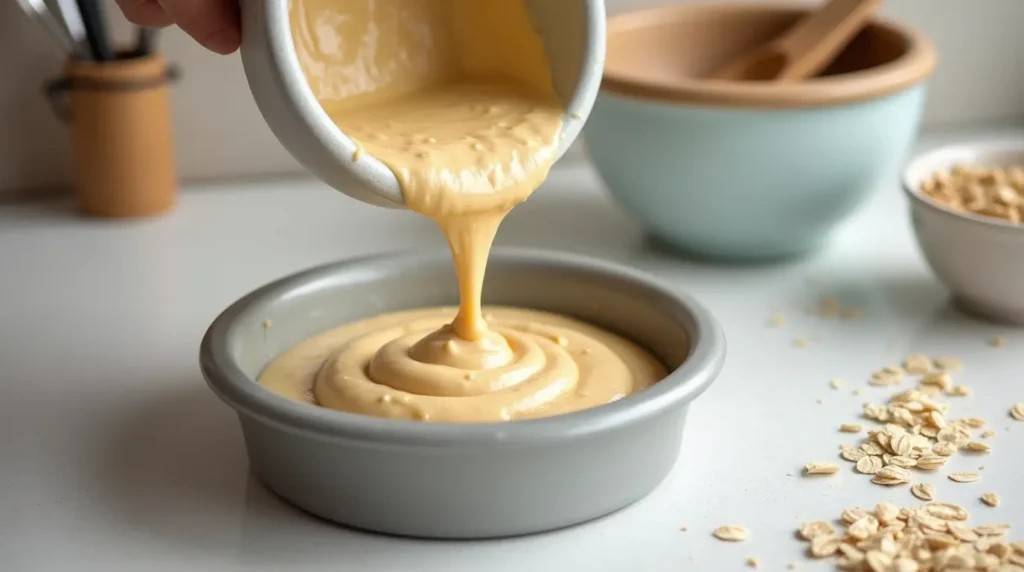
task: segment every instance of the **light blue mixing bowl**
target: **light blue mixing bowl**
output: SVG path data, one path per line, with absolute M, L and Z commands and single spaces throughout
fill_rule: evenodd
M 850 46 L 851 55 L 839 58 L 825 77 L 787 86 L 684 80 L 667 74 L 690 73 L 699 78 L 699 70 L 770 38 L 801 14 L 799 8 L 725 5 L 674 6 L 616 16 L 609 21 L 609 42 L 604 84 L 584 133 L 589 156 L 610 192 L 622 207 L 663 243 L 690 253 L 713 258 L 765 259 L 797 255 L 819 249 L 839 223 L 855 211 L 871 190 L 894 178 L 915 138 L 925 102 L 924 80 L 934 65 L 934 53 L 926 42 L 891 24 L 876 23 Z M 702 54 L 686 41 L 696 20 L 703 26 L 725 26 L 710 37 L 726 43 Z M 668 88 L 654 87 L 643 81 L 660 75 L 677 83 Z M 729 23 L 742 24 L 745 34 L 729 34 Z M 876 64 L 853 61 L 880 57 Z M 688 55 L 665 61 L 688 49 Z

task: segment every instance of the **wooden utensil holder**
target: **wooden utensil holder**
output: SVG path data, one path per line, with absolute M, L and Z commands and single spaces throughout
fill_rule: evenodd
M 71 128 L 75 190 L 78 209 L 85 215 L 110 218 L 124 218 L 156 215 L 171 210 L 176 203 L 177 183 L 168 92 L 168 85 L 178 76 L 160 54 L 101 62 L 72 60 L 66 65 L 63 77 L 50 84 L 48 92 L 57 113 Z

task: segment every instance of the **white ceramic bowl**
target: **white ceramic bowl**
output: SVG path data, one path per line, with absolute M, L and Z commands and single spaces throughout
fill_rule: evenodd
M 952 210 L 930 199 L 920 191 L 921 183 L 936 171 L 948 169 L 957 164 L 977 164 L 991 166 L 1024 165 L 1024 140 L 1001 141 L 950 145 L 922 154 L 909 163 L 904 172 L 902 183 L 910 202 L 913 226 L 922 252 L 936 275 L 954 294 L 959 305 L 966 310 L 996 321 L 1024 325 L 1024 225 Z
M 241 57 L 251 92 L 264 119 L 284 147 L 307 169 L 330 186 L 356 199 L 379 206 L 403 208 L 404 201 L 398 181 L 390 170 L 376 158 L 365 154 L 358 163 L 351 160 L 357 146 L 330 119 L 317 100 L 303 75 L 295 50 L 289 22 L 289 0 L 246 0 L 241 2 L 242 34 Z M 605 13 L 603 0 L 524 0 L 539 34 L 543 38 L 552 70 L 554 87 L 566 103 L 563 135 L 558 152 L 559 158 L 576 138 L 589 114 L 600 85 L 605 52 Z

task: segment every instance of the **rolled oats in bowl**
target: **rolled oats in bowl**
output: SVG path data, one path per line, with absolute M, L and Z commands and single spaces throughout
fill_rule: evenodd
M 1024 218 L 1024 162 L 1008 167 L 990 167 L 967 164 L 956 164 L 951 169 L 937 171 L 921 182 L 920 191 L 928 197 L 940 204 L 953 210 L 1006 220 L 1015 223 L 1021 223 Z

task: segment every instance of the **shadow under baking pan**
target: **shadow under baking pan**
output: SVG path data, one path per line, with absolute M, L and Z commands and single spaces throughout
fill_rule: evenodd
M 538 533 L 528 533 L 517 535 L 478 539 L 426 538 L 387 533 L 355 527 L 338 523 L 311 513 L 293 504 L 273 491 L 252 474 L 246 482 L 245 505 L 245 519 L 242 534 L 242 543 L 250 550 L 258 552 L 263 551 L 268 542 L 265 534 L 267 522 L 288 522 L 302 526 L 319 525 L 321 531 L 334 535 L 343 533 L 386 540 L 390 539 L 422 545 L 444 544 L 477 545 L 514 541 L 518 539 L 540 538 L 559 534 L 563 531 L 569 531 L 608 519 L 635 505 L 642 504 L 645 499 L 641 499 L 623 509 L 617 510 L 584 522 Z M 259 561 L 273 560 L 273 554 L 265 554 Z M 338 537 L 332 536 L 336 541 Z
M 406 546 L 415 545 L 424 557 L 443 557 L 453 541 L 406 538 L 359 530 L 316 517 L 279 498 L 251 476 L 235 414 L 215 398 L 198 380 L 189 380 L 171 389 L 149 391 L 133 406 L 112 420 L 99 452 L 98 469 L 89 481 L 89 498 L 100 506 L 101 521 L 95 524 L 115 529 L 118 536 L 138 544 L 158 546 L 206 556 L 226 556 L 264 565 L 268 563 L 294 564 L 299 557 L 304 564 L 315 558 L 330 564 L 344 558 L 346 562 L 362 562 L 368 569 L 385 565 L 392 557 L 394 542 L 399 537 Z M 476 546 L 512 542 L 519 538 L 545 538 L 559 534 L 560 530 L 520 537 L 468 541 Z M 152 384 L 166 389 L 169 384 Z

